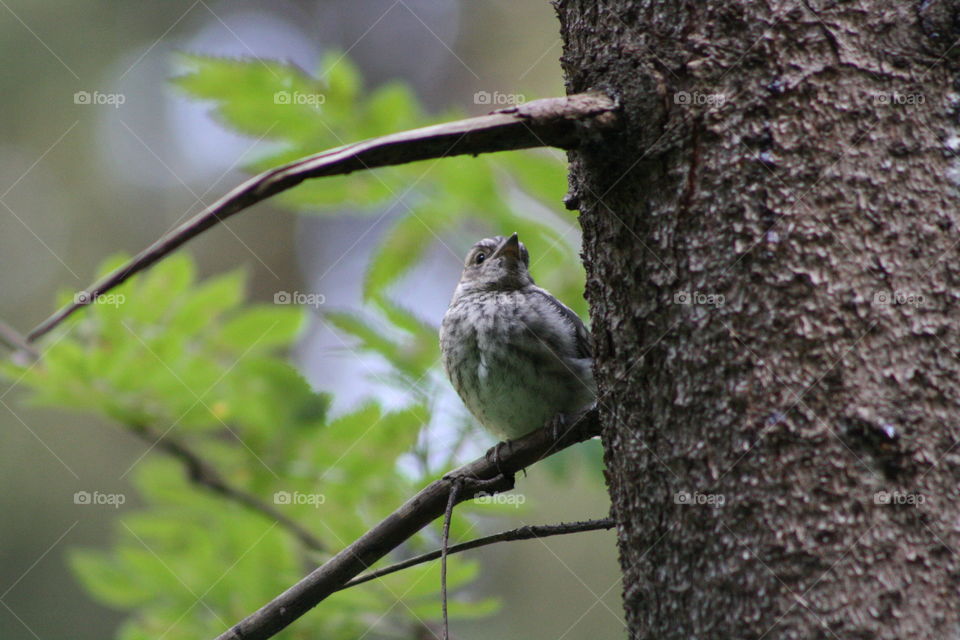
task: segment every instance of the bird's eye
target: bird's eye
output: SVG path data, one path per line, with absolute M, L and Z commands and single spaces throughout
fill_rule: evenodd
M 479 265 L 482 264 L 486 257 L 485 253 L 480 252 L 482 253 L 477 254 L 476 258 L 475 259 L 475 264 Z

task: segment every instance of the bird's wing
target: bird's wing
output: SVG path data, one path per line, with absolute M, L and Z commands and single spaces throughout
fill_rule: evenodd
M 592 358 L 592 347 L 590 335 L 580 317 L 571 309 L 565 305 L 547 291 L 538 287 L 532 287 L 533 294 L 540 297 L 558 311 L 565 320 L 571 324 L 575 332 L 575 342 L 576 356 L 579 358 Z

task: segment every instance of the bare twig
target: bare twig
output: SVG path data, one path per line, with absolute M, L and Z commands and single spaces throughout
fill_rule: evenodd
M 462 478 L 455 478 L 451 484 L 450 491 L 444 516 L 444 520 L 441 541 L 441 592 L 442 612 L 443 640 L 449 640 L 449 627 L 448 610 L 447 587 L 447 551 L 450 527 L 454 507 L 457 503 L 457 497 L 463 485 Z
M 249 179 L 81 293 L 70 303 L 39 324 L 26 338 L 30 343 L 49 332 L 74 312 L 123 282 L 136 273 L 152 265 L 192 238 L 237 213 L 280 192 L 287 190 L 310 178 L 346 174 L 356 171 L 449 156 L 484 153 L 547 146 L 569 149 L 596 135 L 595 129 L 612 127 L 616 121 L 614 100 L 596 92 L 534 101 L 481 116 L 392 134 L 328 150 L 267 171 Z
M 454 478 L 462 479 L 464 486 L 457 496 L 457 501 L 472 499 L 478 490 L 488 493 L 506 490 L 513 487 L 512 474 L 566 447 L 598 435 L 600 428 L 598 411 L 594 408 L 578 418 L 556 441 L 548 429 L 540 429 L 512 442 L 513 446 L 499 456 L 498 464 L 492 460 L 490 454 L 462 467 L 440 480 L 433 482 L 327 562 L 229 630 L 219 636 L 217 640 L 265 640 L 279 632 L 399 545 L 444 513 Z
M 449 547 L 446 552 L 448 556 L 465 551 L 501 542 L 525 540 L 614 528 L 616 524 L 612 518 L 599 519 L 552 525 L 536 525 L 526 526 L 472 540 Z M 422 554 L 352 579 L 340 588 L 341 590 L 356 586 L 385 576 L 407 568 L 435 560 L 442 556 L 442 548 L 434 551 Z
M 33 361 L 39 357 L 36 351 L 22 335 L 13 328 L 0 319 L 0 343 L 8 347 L 15 355 L 20 354 L 26 360 Z
M 146 427 L 139 426 L 131 429 L 134 433 L 182 462 L 191 481 L 263 515 L 284 527 L 308 548 L 317 551 L 325 551 L 327 546 L 296 521 L 288 517 L 254 495 L 232 486 L 222 479 L 219 473 L 198 454 L 183 443 L 169 436 L 160 435 Z

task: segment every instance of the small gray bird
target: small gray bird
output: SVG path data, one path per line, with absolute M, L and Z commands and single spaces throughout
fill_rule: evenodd
M 444 366 L 450 380 L 466 406 L 483 425 L 499 437 L 507 439 L 517 438 L 543 426 L 557 417 L 561 420 L 589 407 L 596 399 L 589 334 L 578 316 L 548 292 L 535 284 L 528 271 L 529 254 L 516 233 L 508 238 L 498 236 L 482 240 L 475 244 L 467 255 L 463 273 L 441 325 L 440 340 Z

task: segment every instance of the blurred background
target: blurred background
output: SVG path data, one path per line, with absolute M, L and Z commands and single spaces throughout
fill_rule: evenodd
M 103 258 L 119 251 L 135 253 L 246 177 L 240 168 L 265 151 L 263 143 L 228 132 L 209 116 L 207 108 L 176 93 L 167 80 L 178 73 L 174 51 L 286 60 L 312 73 L 325 50 L 347 51 L 371 87 L 396 78 L 409 83 L 428 107 L 438 112 L 451 106 L 481 114 L 498 105 L 477 104 L 476 92 L 523 94 L 527 99 L 563 94 L 558 25 L 548 2 L 409 0 L 334 0 L 251 2 L 164 1 L 55 3 L 42 0 L 0 0 L 0 113 L 0 319 L 25 332 L 52 311 L 55 291 L 87 287 Z M 136 497 L 122 477 L 146 445 L 100 421 L 23 406 L 16 385 L 0 387 L 0 638 L 111 638 L 122 616 L 99 605 L 81 589 L 63 558 L 70 547 L 106 547 L 116 514 L 136 507 Z M 504 597 L 502 610 L 491 618 L 457 624 L 457 637 L 600 638 L 623 636 L 614 533 L 604 532 L 493 546 L 472 553 L 484 562 L 481 592 Z M 321 291 L 329 307 L 352 309 L 361 304 L 361 283 L 368 258 L 391 216 L 298 216 L 267 202 L 188 244 L 205 276 L 245 265 L 251 276 L 253 299 L 270 300 L 277 290 Z M 568 478 L 535 472 L 522 481 L 527 502 L 522 517 L 502 522 L 504 527 L 606 516 L 608 502 L 600 472 L 579 470 Z M 371 393 L 369 369 L 377 364 L 360 360 L 318 321 L 291 356 L 315 387 L 336 393 L 335 409 L 345 409 Z M 422 317 L 438 325 L 459 275 L 462 260 L 441 246 L 400 289 L 403 300 Z M 92 487 L 124 493 L 132 498 L 119 509 L 78 508 L 72 494 Z M 493 443 L 480 435 L 471 455 Z M 98 105 L 83 96 L 108 96 Z

